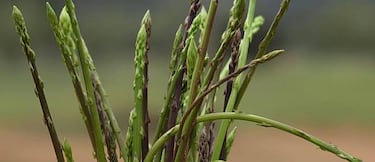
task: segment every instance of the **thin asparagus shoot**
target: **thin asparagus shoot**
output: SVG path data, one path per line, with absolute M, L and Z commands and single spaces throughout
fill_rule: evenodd
M 24 54 L 26 55 L 29 66 L 29 68 L 33 78 L 35 86 L 35 93 L 38 98 L 43 112 L 44 122 L 48 129 L 53 145 L 56 157 L 58 162 L 65 162 L 61 144 L 58 137 L 49 108 L 44 90 L 44 85 L 39 74 L 36 64 L 36 55 L 34 51 L 31 47 L 30 41 L 30 37 L 27 31 L 26 23 L 24 19 L 23 15 L 19 9 L 15 6 L 13 6 L 13 12 L 12 14 L 17 33 L 20 37 L 20 41 Z
M 274 128 L 285 132 L 301 138 L 319 147 L 321 150 L 330 152 L 340 158 L 346 160 L 350 162 L 361 162 L 363 161 L 350 154 L 340 149 L 336 146 L 324 141 L 301 130 L 289 125 L 267 118 L 261 116 L 250 114 L 239 113 L 233 112 L 223 112 L 219 113 L 212 113 L 197 117 L 197 122 L 208 122 L 218 120 L 240 120 L 252 122 L 257 123 L 257 125 L 262 126 L 269 128 Z M 172 136 L 177 133 L 181 128 L 179 124 L 174 127 L 170 129 L 159 138 L 150 149 L 144 161 L 145 162 L 152 162 L 152 159 L 156 152 L 163 147 L 164 143 Z

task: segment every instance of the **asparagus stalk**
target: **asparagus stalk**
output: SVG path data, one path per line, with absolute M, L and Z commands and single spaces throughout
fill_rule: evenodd
M 66 162 L 74 162 L 73 156 L 72 154 L 72 150 L 70 145 L 66 139 L 65 138 L 64 143 L 62 147 L 64 154 L 66 158 Z
M 179 60 L 178 67 L 176 71 L 171 80 L 171 84 L 168 90 L 166 100 L 162 109 L 160 118 L 158 122 L 154 140 L 155 142 L 165 130 L 166 124 L 167 121 L 164 120 L 169 111 L 169 106 L 171 103 L 171 109 L 175 111 L 176 115 L 174 118 L 177 118 L 177 113 L 182 108 L 181 97 L 182 99 L 183 78 L 185 74 L 186 70 L 186 56 L 187 50 L 186 45 L 188 41 L 187 38 L 193 35 L 191 28 L 193 21 L 196 17 L 201 6 L 200 0 L 192 0 L 188 15 L 185 20 L 184 29 L 182 36 L 181 44 L 180 42 L 178 53 L 176 54 Z M 173 149 L 173 153 L 168 153 L 166 157 L 166 162 L 170 162 L 174 160 L 175 152 Z M 161 160 L 161 156 L 162 152 L 160 150 L 155 158 L 155 161 L 158 162 Z M 176 147 L 178 147 L 179 142 L 176 142 Z
M 237 30 L 233 40 L 232 41 L 232 47 L 231 62 L 229 65 L 229 73 L 233 73 L 237 67 L 239 54 L 239 50 L 241 38 L 241 34 L 240 30 Z M 229 80 L 227 83 L 224 95 L 224 105 L 223 112 L 225 112 L 228 105 L 229 100 L 232 93 L 233 85 L 233 80 Z M 223 145 L 221 149 L 220 158 L 218 158 L 225 161 L 227 158 L 227 152 L 229 151 L 226 146 L 227 146 L 227 133 L 226 131 L 225 136 L 223 141 Z
M 17 32 L 20 37 L 20 41 L 23 51 L 26 55 L 29 66 L 29 68 L 33 78 L 35 86 L 35 93 L 38 98 L 43 112 L 44 122 L 48 129 L 53 145 L 56 157 L 59 162 L 65 162 L 61 144 L 58 137 L 49 108 L 44 90 L 44 85 L 39 74 L 38 70 L 36 66 L 36 55 L 34 51 L 31 47 L 30 41 L 30 37 L 27 31 L 26 23 L 24 19 L 23 15 L 19 9 L 15 6 L 13 6 L 13 12 L 12 14 Z
M 79 65 L 78 61 L 74 59 L 75 55 L 74 53 L 75 47 L 75 40 L 72 38 L 75 34 L 71 31 L 71 27 L 69 15 L 68 16 L 65 8 L 61 11 L 60 18 L 60 22 L 51 6 L 47 1 L 46 6 L 47 10 L 47 14 L 50 24 L 52 30 L 59 46 L 66 66 L 69 72 L 75 91 L 77 97 L 80 104 L 80 111 L 86 127 L 87 131 L 89 135 L 92 146 L 95 148 L 95 143 L 93 135 L 93 131 L 91 114 L 88 105 L 87 97 L 83 88 L 78 69 Z
M 252 37 L 251 28 L 254 17 L 255 10 L 256 0 L 250 0 L 249 5 L 249 7 L 247 17 L 244 26 L 244 36 L 242 40 L 241 41 L 240 45 L 238 65 L 240 67 L 244 65 L 245 64 L 248 52 L 249 45 L 252 39 Z M 225 120 L 221 123 L 214 146 L 214 152 L 213 150 L 212 160 L 222 160 L 224 159 L 220 159 L 220 153 L 223 146 L 224 140 L 225 139 L 227 130 L 229 126 L 230 122 L 229 120 Z M 225 109 L 226 112 L 232 112 L 239 88 L 239 87 L 241 80 L 241 74 L 234 80 L 234 84 L 232 88 L 231 94 L 229 99 L 228 104 Z
M 147 11 L 142 21 L 141 27 L 139 31 L 137 36 L 134 62 L 135 64 L 135 72 L 134 89 L 135 111 L 136 114 L 135 119 L 133 136 L 134 140 L 134 155 L 135 161 L 140 161 L 144 158 L 147 153 L 148 149 L 148 126 L 149 118 L 148 120 L 147 99 L 147 93 L 148 71 L 148 57 L 147 55 L 149 47 L 149 42 L 151 22 L 150 15 L 149 11 Z
M 209 40 L 212 29 L 213 24 L 216 11 L 218 4 L 218 0 L 211 0 L 210 6 L 204 32 L 203 33 L 203 37 L 202 42 L 199 47 L 200 51 L 199 51 L 197 60 L 192 77 L 192 81 L 190 86 L 188 102 L 188 107 L 190 106 L 196 97 L 198 93 L 198 87 L 203 70 L 204 60 L 205 59 Z M 193 123 L 197 115 L 199 108 L 192 107 L 192 109 L 193 109 L 191 114 L 186 113 L 185 115 L 187 116 L 186 121 L 182 126 L 183 126 L 181 136 L 181 144 L 177 150 L 175 162 L 179 162 L 187 160 L 186 159 L 187 144 L 189 143 L 189 136 L 191 135 L 191 131 L 193 126 Z
M 138 33 L 136 44 L 136 53 L 134 62 L 135 64 L 135 74 L 134 87 L 135 113 L 135 117 L 133 135 L 134 151 L 133 149 L 134 155 L 134 161 L 141 161 L 142 157 L 142 139 L 145 134 L 144 130 L 143 129 L 143 96 L 142 90 L 144 83 L 144 78 L 143 74 L 144 70 L 144 61 L 146 45 L 146 30 L 144 25 L 142 25 Z
M 93 87 L 91 75 L 95 71 L 95 67 L 91 66 L 93 65 L 92 61 L 91 56 L 84 40 L 81 34 L 75 11 L 75 7 L 72 0 L 66 0 L 66 4 L 68 13 L 70 18 L 73 31 L 77 39 L 76 44 L 78 49 L 81 66 L 86 89 L 86 93 L 88 100 L 88 104 L 90 111 L 92 119 L 93 132 L 95 141 L 95 155 L 98 162 L 104 162 L 106 161 L 104 148 L 103 133 L 100 126 L 100 121 L 98 111 L 94 101 L 95 101 L 95 97 Z
M 293 135 L 301 138 L 319 147 L 321 150 L 330 152 L 340 158 L 346 160 L 350 162 L 361 162 L 363 161 L 351 155 L 340 149 L 336 146 L 324 141 L 301 130 L 289 125 L 270 119 L 264 117 L 251 114 L 247 114 L 232 112 L 222 112 L 220 113 L 212 113 L 197 117 L 197 122 L 208 122 L 218 120 L 229 120 L 227 119 L 236 120 L 240 120 L 252 122 L 257 123 L 257 125 L 277 129 Z M 145 162 L 152 162 L 152 158 L 158 150 L 162 148 L 164 143 L 172 136 L 177 133 L 181 127 L 179 124 L 174 127 L 170 129 L 159 138 L 150 149 L 144 161 Z
M 134 139 L 133 135 L 134 130 L 135 118 L 136 118 L 135 109 L 132 109 L 129 116 L 128 127 L 126 134 L 125 145 L 125 154 L 124 161 L 131 162 L 133 162 L 134 152 L 134 144 L 133 146 Z
M 175 74 L 178 67 L 177 66 L 177 60 L 179 47 L 182 41 L 182 26 L 180 25 L 176 33 L 175 39 L 173 45 L 172 55 L 171 59 L 170 68 L 171 71 L 169 84 L 168 88 L 168 92 L 171 88 L 171 85 L 172 79 Z M 168 119 L 167 123 L 167 129 L 169 129 L 173 127 L 176 123 L 178 114 L 178 109 L 179 107 L 178 102 L 174 102 L 172 104 L 168 103 L 165 104 L 170 105 L 166 107 L 170 107 Z M 166 144 L 165 153 L 165 162 L 172 162 L 174 157 L 174 153 L 175 139 L 173 136 Z M 174 101 L 180 100 L 179 96 L 175 96 L 179 98 L 174 98 Z M 162 118 L 159 119 L 162 120 Z
M 95 77 L 93 75 L 93 85 L 95 97 L 96 106 L 98 110 L 101 126 L 102 131 L 103 129 L 104 140 L 106 145 L 107 151 L 107 159 L 112 162 L 117 162 L 118 160 L 116 152 L 116 144 L 113 130 L 111 126 L 110 120 L 109 120 L 105 110 L 107 105 L 105 105 L 103 99 L 102 94 L 100 90 L 100 86 L 101 86 L 97 80 L 94 80 Z

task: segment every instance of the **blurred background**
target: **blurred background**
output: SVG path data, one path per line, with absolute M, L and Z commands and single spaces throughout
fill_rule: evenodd
M 314 1 L 292 1 L 288 12 L 282 22 L 270 49 L 286 49 L 286 54 L 259 68 L 240 107 L 241 111 L 257 114 L 291 124 L 338 146 L 367 161 L 374 161 L 375 141 L 374 117 L 375 109 L 375 20 L 375 1 L 369 0 L 316 0 Z M 7 1 L 2 0 L 0 6 L 0 161 L 16 162 L 21 161 L 54 161 L 54 156 L 47 130 L 43 123 L 41 110 L 33 91 L 33 84 L 24 55 L 21 50 L 11 17 L 12 5 L 17 5 L 24 13 L 32 40 L 32 45 L 37 54 L 37 63 L 43 79 L 53 118 L 61 139 L 65 138 L 70 141 L 76 161 L 93 161 L 89 143 L 76 101 L 73 89 L 45 15 L 45 2 L 36 0 L 23 1 L 19 0 Z M 113 0 L 105 2 L 97 0 L 76 2 L 77 14 L 82 31 L 104 85 L 109 95 L 113 107 L 121 125 L 125 130 L 129 111 L 132 107 L 133 93 L 132 93 L 134 42 L 141 19 L 146 10 L 150 9 L 153 22 L 150 55 L 150 107 L 152 115 L 152 122 L 156 123 L 167 85 L 168 73 L 168 62 L 175 31 L 185 18 L 189 7 L 188 1 L 161 0 L 156 1 L 148 0 Z M 238 122 L 240 128 L 234 148 L 229 161 L 247 162 L 251 159 L 264 162 L 331 161 L 342 161 L 334 156 L 322 151 L 306 142 L 290 135 L 271 129 L 258 127 L 248 123 Z M 258 45 L 279 7 L 279 1 L 257 1 L 257 14 L 265 17 L 266 23 L 255 37 L 250 51 L 253 55 Z M 220 1 L 209 49 L 211 55 L 218 46 L 221 34 L 225 28 L 232 1 Z M 63 5 L 63 1 L 51 0 L 52 5 L 58 13 Z M 208 1 L 203 1 L 207 8 Z

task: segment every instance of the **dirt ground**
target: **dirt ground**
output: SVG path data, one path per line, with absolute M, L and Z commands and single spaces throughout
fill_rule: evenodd
M 234 144 L 229 160 L 235 162 L 326 162 L 342 162 L 344 161 L 329 153 L 319 150 L 318 148 L 303 140 L 282 132 L 269 128 L 262 128 L 256 127 L 254 128 L 241 128 Z M 49 162 L 56 161 L 54 155 L 48 134 L 37 132 L 30 132 L 0 128 L 0 162 L 19 162 L 30 161 L 35 162 Z M 304 130 L 324 140 L 335 144 L 340 148 L 360 158 L 366 162 L 371 162 L 375 161 L 375 130 L 371 130 L 363 128 L 349 127 L 340 127 L 319 129 L 313 128 Z M 84 136 L 72 135 L 68 135 L 67 137 L 71 143 L 75 160 L 78 162 L 89 162 L 93 161 L 92 154 L 88 139 Z

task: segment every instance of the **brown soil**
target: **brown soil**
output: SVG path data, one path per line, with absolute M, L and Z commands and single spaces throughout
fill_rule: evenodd
M 229 160 L 235 162 L 326 162 L 340 162 L 344 161 L 329 153 L 320 150 L 316 147 L 305 141 L 285 133 L 275 130 L 267 128 L 260 128 L 241 128 L 234 144 Z M 56 161 L 54 155 L 48 134 L 35 132 L 29 132 L 18 130 L 0 129 L 0 162 L 22 162 L 26 161 L 45 162 L 49 162 Z M 304 129 L 308 132 L 317 136 L 324 140 L 335 144 L 339 147 L 356 156 L 360 157 L 363 161 L 368 162 L 375 161 L 375 130 L 361 129 L 353 127 L 340 127 L 342 128 L 308 129 Z M 84 136 L 71 135 L 67 137 L 72 146 L 75 161 L 80 162 L 88 162 L 95 161 L 92 157 L 92 153 L 88 139 Z

